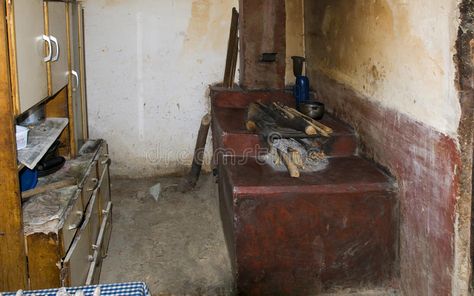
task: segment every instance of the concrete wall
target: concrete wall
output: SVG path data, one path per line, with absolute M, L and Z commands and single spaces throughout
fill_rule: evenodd
M 460 107 L 455 88 L 454 48 L 459 20 L 457 5 L 459 0 L 434 0 L 430 1 L 414 0 L 335 1 L 324 0 L 320 1 L 306 1 L 306 28 L 307 34 L 306 43 L 308 63 L 311 69 L 308 75 L 314 79 L 316 70 L 351 87 L 356 91 L 381 105 L 401 112 L 444 133 L 455 134 L 460 118 Z M 312 87 L 317 89 L 317 81 L 312 80 Z
M 209 84 L 222 81 L 224 69 L 232 7 L 238 7 L 238 0 L 134 0 L 86 0 L 85 4 L 85 23 L 89 121 L 91 137 L 107 139 L 113 161 L 112 173 L 118 175 L 139 176 L 173 173 L 190 163 L 200 119 L 209 109 L 207 90 Z

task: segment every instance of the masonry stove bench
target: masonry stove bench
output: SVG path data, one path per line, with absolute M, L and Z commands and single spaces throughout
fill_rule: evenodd
M 220 210 L 227 245 L 231 258 L 236 288 L 241 295 L 279 294 L 292 295 L 307 295 L 336 288 L 352 288 L 389 285 L 396 272 L 398 233 L 398 207 L 393 180 L 372 163 L 356 155 L 356 138 L 351 128 L 329 115 L 322 122 L 333 128 L 334 132 L 329 142 L 325 144 L 324 151 L 329 156 L 327 166 L 322 170 L 311 172 L 302 172 L 300 178 L 291 178 L 286 171 L 278 171 L 257 159 L 257 153 L 267 145 L 258 135 L 248 132 L 245 127 L 246 109 L 249 104 L 256 101 L 266 102 L 277 101 L 291 106 L 293 100 L 292 95 L 282 91 L 248 92 L 219 89 L 211 89 L 213 142 L 218 179 Z

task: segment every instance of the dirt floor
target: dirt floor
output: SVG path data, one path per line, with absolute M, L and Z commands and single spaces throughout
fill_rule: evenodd
M 173 185 L 178 183 L 179 178 L 127 179 L 112 179 L 113 209 L 113 229 L 108 258 L 104 260 L 101 276 L 101 283 L 136 281 L 143 281 L 147 283 L 153 295 L 231 295 L 232 277 L 229 260 L 224 240 L 218 209 L 217 188 L 212 175 L 204 175 L 200 180 L 195 190 L 187 194 L 178 193 Z M 161 194 L 157 202 L 149 192 L 149 188 L 161 182 Z

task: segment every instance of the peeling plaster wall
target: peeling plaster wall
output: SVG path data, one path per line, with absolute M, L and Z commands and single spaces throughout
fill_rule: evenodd
M 191 162 L 197 132 L 201 118 L 209 109 L 207 93 L 208 85 L 222 81 L 224 69 L 232 7 L 238 7 L 238 0 L 135 0 L 86 0 L 85 4 L 85 48 L 86 52 L 90 137 L 108 140 L 113 165 L 112 174 L 138 177 L 178 172 Z
M 457 5 L 459 0 L 434 0 L 430 1 L 414 0 L 330 1 L 320 1 L 306 1 L 306 43 L 308 63 L 310 68 L 309 77 L 314 79 L 316 72 L 321 72 L 330 77 L 351 87 L 356 91 L 381 105 L 405 114 L 418 121 L 433 127 L 440 132 L 455 135 L 460 117 L 460 106 L 455 87 L 455 68 L 453 59 L 459 21 Z M 312 80 L 312 87 L 317 89 L 317 81 Z
M 386 167 L 398 181 L 400 205 L 400 284 L 404 295 L 467 295 L 470 272 L 468 257 L 469 234 L 472 162 L 472 137 L 469 132 L 472 128 L 472 76 L 469 71 L 472 62 L 462 64 L 463 60 L 472 61 L 472 49 L 467 44 L 472 33 L 466 34 L 461 46 L 455 46 L 458 35 L 462 36 L 468 27 L 459 31 L 460 19 L 459 0 L 380 0 L 364 1 L 323 0 L 319 1 L 305 1 L 305 38 L 309 77 L 313 88 L 331 112 L 354 126 L 360 138 L 361 153 Z M 471 1 L 464 1 L 463 5 L 472 6 Z

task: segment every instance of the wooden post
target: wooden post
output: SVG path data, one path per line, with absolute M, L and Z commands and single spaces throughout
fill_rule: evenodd
M 0 208 L 0 291 L 9 291 L 27 288 L 27 270 L 25 248 L 22 219 L 21 200 L 17 167 L 17 159 L 15 133 L 14 113 L 10 82 L 8 47 L 5 9 L 6 5 L 5 0 L 0 0 L 0 104 Z
M 204 156 L 205 146 L 211 121 L 211 114 L 206 114 L 202 119 L 196 142 L 195 150 L 191 169 L 188 175 L 182 179 L 179 185 L 178 190 L 183 193 L 188 191 L 194 188 L 199 178 L 202 166 Z

